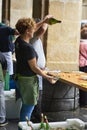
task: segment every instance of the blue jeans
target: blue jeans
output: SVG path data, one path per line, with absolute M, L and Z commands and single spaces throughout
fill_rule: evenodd
M 20 121 L 26 121 L 25 117 L 27 116 L 29 120 L 30 120 L 32 112 L 33 112 L 34 106 L 35 105 L 30 105 L 22 104 L 22 106 L 20 114 Z
M 30 121 L 31 115 L 35 106 L 34 105 L 30 105 L 22 104 L 21 110 L 20 113 L 20 121 L 23 122 L 21 121 L 26 121 L 26 117 L 25 119 L 26 115 Z M 22 129 L 18 127 L 18 130 L 22 130 Z

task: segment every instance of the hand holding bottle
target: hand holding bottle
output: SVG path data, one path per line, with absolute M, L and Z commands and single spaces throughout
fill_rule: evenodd
M 44 19 L 45 23 L 49 24 L 50 25 L 56 24 L 57 23 L 61 23 L 61 20 L 58 20 L 53 17 L 53 15 L 46 15 Z
M 44 19 L 44 22 L 48 24 L 49 24 L 49 19 L 53 18 L 53 15 L 46 15 Z

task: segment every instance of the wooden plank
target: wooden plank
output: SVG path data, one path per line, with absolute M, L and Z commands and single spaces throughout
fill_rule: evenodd
M 59 77 L 59 80 L 63 82 L 67 83 L 71 85 L 75 85 L 74 86 L 79 88 L 80 89 L 84 91 L 87 91 L 87 73 L 85 73 L 78 71 L 79 72 L 75 71 L 77 72 L 73 71 L 75 72 L 61 72 L 57 73 L 53 72 L 47 72 L 47 73 L 56 77 Z

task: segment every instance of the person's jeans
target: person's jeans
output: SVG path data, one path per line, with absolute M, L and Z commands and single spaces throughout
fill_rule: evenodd
M 30 120 L 32 112 L 33 112 L 34 106 L 35 105 L 30 105 L 22 104 L 22 106 L 20 114 L 20 121 L 26 121 L 26 118 L 25 117 L 27 116 L 29 120 Z
M 6 117 L 6 110 L 5 105 L 5 101 L 4 88 L 4 82 L 0 82 L 0 123 L 4 122 Z
M 22 104 L 21 110 L 20 113 L 20 121 L 23 122 L 21 121 L 26 121 L 26 116 L 27 116 L 29 120 L 30 120 L 32 112 L 33 112 L 34 106 L 35 105 L 30 105 Z M 19 127 L 18 125 L 18 130 L 23 130 Z

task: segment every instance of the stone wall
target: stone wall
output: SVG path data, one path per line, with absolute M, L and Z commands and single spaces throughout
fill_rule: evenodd
M 82 5 L 82 1 L 80 0 L 50 0 L 49 5 L 49 14 L 51 14 L 57 19 L 62 20 L 62 23 L 59 23 L 54 25 L 50 25 L 48 31 L 47 49 L 47 67 L 51 69 L 59 69 L 63 71 L 65 71 L 78 70 L 79 58 L 79 50 L 80 32 L 80 23 L 81 19 Z
M 78 70 L 79 60 L 79 50 L 80 32 L 80 25 L 82 9 L 82 0 L 49 0 L 49 5 L 48 10 L 49 14 L 51 14 L 57 19 L 62 20 L 62 23 L 53 25 L 50 25 L 48 29 L 47 46 L 47 52 L 46 56 L 47 60 L 47 67 L 50 69 L 59 69 L 63 71 L 65 71 Z M 15 24 L 20 17 L 32 17 L 33 7 L 33 1 L 31 0 L 21 0 L 14 1 L 16 0 L 11 0 L 10 9 L 10 23 L 13 28 Z M 2 8 L 0 11 L 0 20 L 1 18 L 2 12 Z M 0 3 L 0 8 L 2 5 L 2 0 Z
M 11 0 L 11 10 L 10 14 L 11 20 L 10 19 L 11 25 L 12 26 L 14 26 L 17 20 L 22 17 L 32 17 L 32 12 L 33 6 L 32 8 L 33 4 L 33 1 L 31 0 L 16 0 L 18 1 L 14 0 Z

